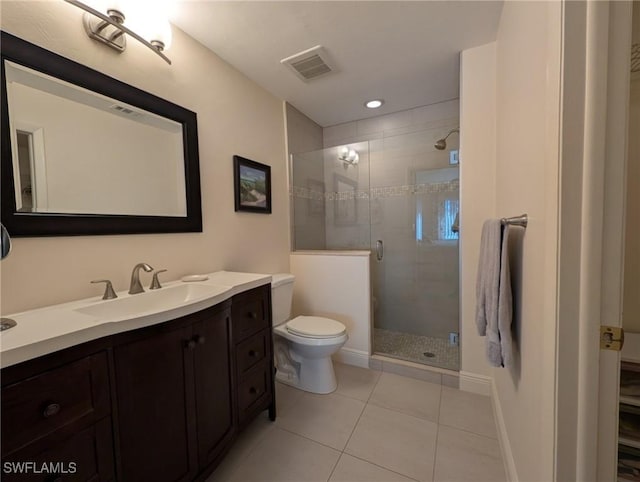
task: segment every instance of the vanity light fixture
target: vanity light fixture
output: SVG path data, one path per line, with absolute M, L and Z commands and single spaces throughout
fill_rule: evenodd
M 109 1 L 104 13 L 91 6 L 77 0 L 64 0 L 67 2 L 85 11 L 83 18 L 83 25 L 88 36 L 120 52 L 126 49 L 126 34 L 134 38 L 149 48 L 169 64 L 171 64 L 171 60 L 162 52 L 170 47 L 171 37 L 171 27 L 168 20 L 162 18 L 154 12 L 141 14 L 140 22 L 142 30 L 146 30 L 141 35 L 135 32 L 125 24 L 126 17 L 122 5 L 122 1 L 113 0 Z M 143 35 L 149 39 L 145 39 Z
M 349 165 L 357 165 L 359 161 L 359 156 L 358 152 L 354 149 L 344 146 L 339 151 L 338 159 L 343 162 L 344 169 L 347 169 Z
M 376 99 L 368 101 L 367 101 L 364 106 L 370 109 L 376 109 L 380 107 L 384 104 L 384 100 L 382 99 Z

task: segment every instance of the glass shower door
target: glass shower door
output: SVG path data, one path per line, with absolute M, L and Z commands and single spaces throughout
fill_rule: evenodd
M 448 128 L 438 128 L 374 141 L 370 141 L 370 199 L 373 303 L 374 331 L 374 353 L 455 370 L 459 369 L 458 330 L 459 324 L 459 271 L 457 219 L 459 208 L 459 170 L 457 165 L 449 162 L 457 159 L 457 140 L 450 137 L 448 150 L 439 151 L 434 148 L 434 142 L 447 132 Z

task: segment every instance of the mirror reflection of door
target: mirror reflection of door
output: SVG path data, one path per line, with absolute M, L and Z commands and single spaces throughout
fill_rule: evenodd
M 20 183 L 21 201 L 21 205 L 18 211 L 23 212 L 31 212 L 36 204 L 35 199 L 35 192 L 32 181 L 33 159 L 32 136 L 29 132 L 18 131 L 17 134 L 18 158 Z
M 15 178 L 16 186 L 16 192 L 20 192 L 20 196 L 16 198 L 18 212 L 46 212 L 48 207 L 47 177 L 44 142 L 44 129 L 25 125 L 19 125 L 15 132 L 14 147 L 17 152 L 17 166 L 19 175 Z

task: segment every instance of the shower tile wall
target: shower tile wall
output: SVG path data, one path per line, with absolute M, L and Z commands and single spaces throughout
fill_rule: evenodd
M 294 192 L 292 197 L 293 227 L 293 250 L 323 250 L 327 248 L 325 228 L 326 224 L 325 217 L 326 202 L 324 201 L 325 189 L 323 159 L 323 150 L 294 155 L 296 167 L 293 171 L 293 189 L 304 189 L 303 195 L 298 195 Z
M 290 104 L 286 102 L 287 141 L 288 153 L 308 153 L 309 160 L 296 162 L 296 176 L 300 178 L 306 187 L 310 185 L 318 190 L 322 190 L 322 184 L 313 184 L 313 180 L 322 181 L 324 175 L 321 158 L 317 162 L 313 162 L 314 151 L 322 150 L 323 144 L 323 128 L 317 124 Z M 295 218 L 292 227 L 292 248 L 296 250 L 296 242 L 300 247 L 312 246 L 316 249 L 325 249 L 325 239 L 324 202 L 318 203 L 292 197 L 292 211 Z
M 459 320 L 458 265 L 458 241 L 440 241 L 431 237 L 424 226 L 425 237 L 417 236 L 416 213 L 420 210 L 428 211 L 448 196 L 458 199 L 457 181 L 451 183 L 452 174 L 449 163 L 449 149 L 457 149 L 458 135 L 448 138 L 448 150 L 436 151 L 432 145 L 451 129 L 458 126 L 458 100 L 433 105 L 330 127 L 324 129 L 324 147 L 348 145 L 352 146 L 359 141 L 369 140 L 370 203 L 371 240 L 364 240 L 365 230 L 355 231 L 332 229 L 330 218 L 326 226 L 327 247 L 344 247 L 345 242 L 359 243 L 370 249 L 378 238 L 384 240 L 385 261 L 379 264 L 372 255 L 372 282 L 374 293 L 374 322 L 376 328 L 446 339 L 450 331 L 458 331 Z M 422 183 L 428 186 L 443 186 L 444 192 L 429 192 L 415 188 Z M 367 167 L 362 166 L 361 177 Z
M 360 159 L 356 166 L 345 165 L 342 161 L 338 160 L 338 148 L 324 149 L 325 161 L 325 182 L 328 193 L 336 194 L 337 200 L 331 194 L 326 201 L 326 224 L 325 228 L 327 249 L 370 249 L 370 217 L 369 194 L 370 185 L 369 176 L 369 147 L 367 142 L 361 142 L 348 144 L 359 153 Z

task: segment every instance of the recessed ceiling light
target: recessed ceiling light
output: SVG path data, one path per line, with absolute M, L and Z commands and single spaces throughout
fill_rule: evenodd
M 365 105 L 367 108 L 371 109 L 375 109 L 380 107 L 384 104 L 384 100 L 380 99 L 374 99 L 376 100 L 371 100 L 366 102 Z

